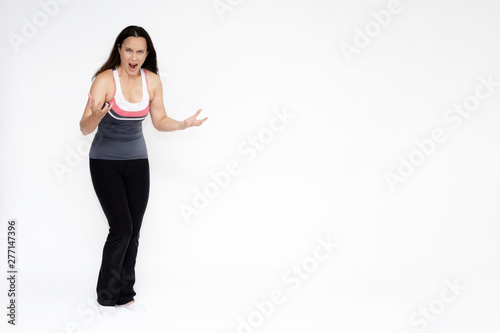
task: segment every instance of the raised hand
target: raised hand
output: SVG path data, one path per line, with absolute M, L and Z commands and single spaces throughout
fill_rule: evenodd
M 112 102 L 111 104 L 106 102 L 101 108 L 101 102 L 99 101 L 96 102 L 93 98 L 89 92 L 89 98 L 88 102 L 91 110 L 92 112 L 91 116 L 92 116 L 100 120 L 102 119 L 111 108 L 113 106 Z
M 202 109 L 199 109 L 194 115 L 188 118 L 183 121 L 184 127 L 186 128 L 194 126 L 199 126 L 203 124 L 208 118 L 208 117 L 203 118 L 205 119 L 196 119 L 197 117 L 200 113 Z

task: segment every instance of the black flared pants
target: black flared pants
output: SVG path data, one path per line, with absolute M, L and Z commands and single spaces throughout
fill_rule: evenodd
M 120 160 L 90 159 L 89 163 L 92 182 L 99 201 L 109 224 L 109 232 L 102 253 L 102 260 L 97 283 L 97 302 L 104 306 L 122 305 L 134 300 L 135 268 L 141 225 L 148 201 L 150 185 L 148 159 Z

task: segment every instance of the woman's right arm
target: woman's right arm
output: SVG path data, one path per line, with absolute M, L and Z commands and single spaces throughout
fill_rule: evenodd
M 102 105 L 109 95 L 109 89 L 110 85 L 108 73 L 104 72 L 97 76 L 92 84 L 88 98 L 87 104 L 80 122 L 80 129 L 83 135 L 88 135 L 94 131 L 102 119 L 111 108 L 113 104 L 108 104 L 102 109 Z

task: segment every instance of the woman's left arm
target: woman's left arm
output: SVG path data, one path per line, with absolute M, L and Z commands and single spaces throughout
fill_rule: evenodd
M 163 98 L 163 90 L 160 78 L 156 73 L 148 72 L 152 74 L 148 76 L 148 85 L 152 98 L 150 102 L 150 112 L 153 125 L 157 130 L 163 132 L 181 130 L 194 126 L 200 126 L 208 117 L 201 119 L 195 119 L 200 113 L 202 109 L 200 109 L 192 116 L 182 121 L 178 121 L 167 116 L 164 105 Z

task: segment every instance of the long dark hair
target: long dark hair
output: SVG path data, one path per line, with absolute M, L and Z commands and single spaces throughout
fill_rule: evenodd
M 124 40 L 129 37 L 143 37 L 146 39 L 147 47 L 148 54 L 142 67 L 151 71 L 157 74 L 159 73 L 157 65 L 157 57 L 156 52 L 154 48 L 153 43 L 149 35 L 146 30 L 139 26 L 129 26 L 124 29 L 121 32 L 117 37 L 114 44 L 108 59 L 100 69 L 93 75 L 92 80 L 94 80 L 98 75 L 106 70 L 111 69 L 115 67 L 120 64 L 120 56 L 118 50 L 118 46 L 121 47 Z

